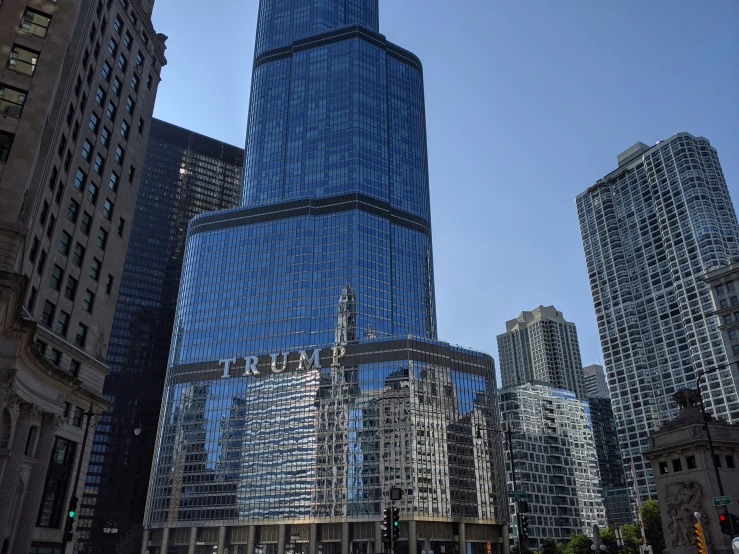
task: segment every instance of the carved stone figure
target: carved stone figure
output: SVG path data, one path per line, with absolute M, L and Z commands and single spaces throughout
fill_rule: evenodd
M 700 392 L 694 389 L 687 388 L 677 391 L 672 397 L 682 410 L 695 407 L 700 403 Z
M 702 492 L 702 486 L 696 481 L 681 481 L 669 484 L 666 489 L 666 500 L 669 534 L 673 547 L 681 547 L 694 545 L 695 541 L 692 531 L 692 526 L 694 522 L 694 513 L 700 511 Z

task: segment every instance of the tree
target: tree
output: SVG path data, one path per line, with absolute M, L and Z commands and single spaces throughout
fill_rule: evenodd
M 142 525 L 135 525 L 129 529 L 129 531 L 123 535 L 116 545 L 116 554 L 139 554 L 141 550 L 141 546 L 143 538 L 143 533 L 144 529 Z
M 556 541 L 551 538 L 546 538 L 543 542 L 541 549 L 541 554 L 558 554 L 558 550 Z
M 591 547 L 593 543 L 587 535 L 583 534 L 579 534 L 577 535 L 573 535 L 565 548 L 565 554 L 592 554 Z
M 623 540 L 628 540 L 633 542 L 637 544 L 641 544 L 641 533 L 638 523 L 632 524 L 626 524 L 621 527 L 622 534 Z
M 659 507 L 658 503 L 654 499 L 650 499 L 642 504 L 641 511 L 642 518 L 644 525 L 644 532 L 647 543 L 652 546 L 655 554 L 660 554 L 666 549 L 666 545 L 664 537 Z

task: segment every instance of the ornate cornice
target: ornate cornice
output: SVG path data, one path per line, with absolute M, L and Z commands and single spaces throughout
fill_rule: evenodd
M 154 55 L 155 59 L 159 62 L 160 66 L 166 65 L 167 61 L 164 53 L 165 47 L 164 42 L 167 36 L 156 32 L 151 21 L 151 15 L 144 11 L 140 3 L 136 0 L 131 0 L 130 3 L 139 21 L 142 25 L 145 33 L 149 34 L 149 41 L 146 47 L 149 52 Z M 165 38 L 160 38 L 160 35 Z

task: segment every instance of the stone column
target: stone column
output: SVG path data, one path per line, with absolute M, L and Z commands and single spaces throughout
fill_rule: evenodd
M 250 525 L 248 531 L 247 554 L 254 554 L 255 550 L 256 530 L 256 525 Z
M 25 446 L 29 431 L 38 414 L 37 408 L 31 404 L 23 403 L 15 427 L 12 446 L 3 468 L 2 480 L 0 482 L 0 529 L 4 529 L 8 522 L 12 513 L 18 510 L 19 506 L 14 506 L 15 496 L 23 458 Z
M 278 539 L 277 554 L 284 554 L 285 550 L 285 543 L 286 525 L 281 523 L 278 527 Z
M 349 522 L 341 522 L 341 554 L 349 554 Z
M 188 550 L 188 554 L 195 554 L 196 543 L 197 539 L 197 535 L 198 527 L 192 527 L 190 533 Z
M 224 554 L 225 550 L 226 536 L 226 531 L 227 531 L 225 526 L 219 527 L 219 531 L 217 547 L 217 554 Z
M 408 523 L 409 550 L 409 554 L 416 554 L 417 550 L 417 540 L 416 521 L 411 519 Z
M 53 414 L 47 413 L 43 415 L 36 453 L 36 461 L 32 471 L 14 537 L 11 543 L 10 552 L 24 553 L 29 551 L 46 480 L 47 473 L 52 454 L 56 433 L 63 422 L 63 418 Z
M 150 535 L 150 531 L 146 528 L 143 533 L 142 544 L 140 552 L 140 554 L 146 554 L 148 548 L 148 544 Z
M 374 553 L 379 553 L 383 552 L 382 537 L 382 526 L 381 522 L 374 522 Z
M 466 554 L 467 550 L 466 545 L 466 528 L 465 523 L 461 522 L 458 525 L 459 549 L 460 554 Z
M 163 530 L 160 549 L 160 554 L 167 554 L 168 550 L 168 544 L 169 540 L 170 528 L 166 526 Z
M 510 524 L 501 527 L 502 530 L 503 552 L 507 553 L 510 552 Z
M 309 529 L 309 554 L 316 554 L 317 550 L 317 524 L 311 522 Z

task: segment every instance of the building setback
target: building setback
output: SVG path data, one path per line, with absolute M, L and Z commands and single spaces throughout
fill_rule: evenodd
M 729 367 L 735 382 L 739 383 L 739 263 L 733 262 L 726 266 L 712 268 L 705 274 L 705 279 L 710 288 L 716 320 L 722 335 L 728 359 L 726 363 Z M 710 372 L 704 377 L 711 388 L 720 379 L 719 375 Z M 726 395 L 724 401 L 730 404 L 737 402 L 737 393 Z
M 698 371 L 728 364 L 727 354 L 712 308 L 709 288 L 702 277 L 710 267 L 726 265 L 739 255 L 739 227 L 717 154 L 707 139 L 681 132 L 651 147 L 639 142 L 618 156 L 618 168 L 577 197 L 576 201 L 592 293 L 624 466 L 633 464 L 640 501 L 656 495 L 651 465 L 643 459 L 649 433 L 678 414 L 670 399 L 673 393 L 682 388 L 695 386 Z M 717 417 L 730 421 L 739 421 L 739 406 L 735 377 L 727 366 L 719 371 L 711 383 L 702 382 L 705 404 Z
M 108 408 L 101 391 L 107 371 L 106 354 L 155 97 L 164 58 L 166 36 L 155 33 L 150 20 L 152 0 L 36 2 L 6 0 L 0 4 L 0 285 L 0 340 L 4 357 L 0 403 L 0 464 L 0 542 L 2 551 L 24 553 L 36 548 L 61 553 L 66 510 L 72 497 L 82 497 L 91 443 L 81 450 L 88 409 L 98 414 Z M 74 472 L 82 459 L 82 476 L 77 490 L 73 490 Z M 71 552 L 75 541 L 87 537 L 78 531 L 65 551 Z M 80 515 L 89 509 L 83 501 L 77 510 Z
M 583 398 L 582 365 L 576 327 L 574 323 L 565 321 L 563 315 L 553 306 L 540 306 L 529 312 L 524 310 L 517 319 L 506 321 L 506 333 L 497 336 L 501 370 L 502 387 L 510 387 L 533 381 L 538 381 L 548 383 L 555 387 L 575 392 L 579 398 Z
M 552 538 L 559 542 L 566 542 L 573 534 L 586 533 L 592 535 L 593 524 L 604 527 L 606 523 L 593 430 L 588 401 L 579 400 L 573 392 L 555 388 L 545 383 L 531 382 L 514 387 L 500 389 L 500 402 L 503 424 L 513 431 L 513 444 L 517 489 L 527 493 L 529 528 L 529 548 L 538 549 L 546 538 Z M 512 476 L 510 470 L 510 450 L 505 450 L 508 484 L 512 489 Z M 514 504 L 510 505 L 512 523 L 515 527 Z
M 151 127 L 120 289 L 107 358 L 111 372 L 102 390 L 112 405 L 100 419 L 93 445 L 93 462 L 88 473 L 85 501 L 94 502 L 93 514 L 79 524 L 88 523 L 90 554 L 114 551 L 116 541 L 132 527 L 143 522 L 146 496 L 174 318 L 188 223 L 198 213 L 237 206 L 240 197 L 243 174 L 243 149 L 198 134 L 153 118 Z M 118 536 L 104 533 L 105 525 L 112 522 L 119 529 Z M 136 427 L 141 429 L 139 436 L 133 433 Z

